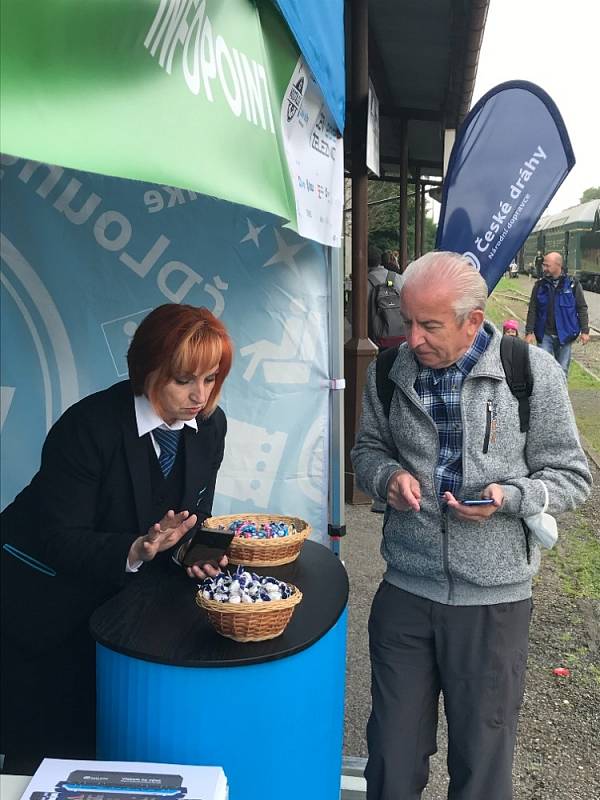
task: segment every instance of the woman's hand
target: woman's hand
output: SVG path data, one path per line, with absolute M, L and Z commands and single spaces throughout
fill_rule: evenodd
M 128 556 L 130 566 L 135 563 L 151 561 L 158 553 L 171 548 L 178 543 L 181 539 L 197 522 L 197 517 L 194 513 L 190 516 L 188 511 L 182 511 L 176 514 L 173 510 L 169 510 L 159 523 L 152 525 L 145 536 L 138 537 L 131 546 Z
M 214 577 L 227 566 L 228 562 L 227 556 L 223 556 L 219 562 L 220 570 L 215 568 L 211 563 L 202 564 L 198 563 L 186 568 L 186 572 L 190 578 L 198 579 L 202 580 L 206 577 Z

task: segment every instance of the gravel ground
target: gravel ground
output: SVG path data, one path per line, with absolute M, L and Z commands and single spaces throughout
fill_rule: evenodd
M 535 608 L 532 620 L 526 694 L 521 716 L 515 764 L 515 800 L 599 800 L 600 789 L 600 600 L 580 597 L 565 585 L 565 572 L 570 570 L 569 549 L 572 543 L 580 540 L 582 528 L 587 531 L 587 542 L 595 537 L 595 546 L 600 545 L 600 474 L 593 464 L 595 484 L 593 496 L 579 512 L 562 515 L 560 522 L 561 540 L 554 556 L 546 555 L 534 589 Z M 370 512 L 369 506 L 348 506 L 346 510 L 347 537 L 343 544 L 342 555 L 350 576 L 350 587 L 345 740 L 345 756 L 366 757 L 365 728 L 370 706 L 367 622 L 371 600 L 383 570 L 378 548 L 382 516 Z M 438 752 L 432 760 L 432 776 L 424 797 L 430 800 L 441 800 L 446 797 L 447 782 L 445 765 L 447 734 L 443 721 L 439 733 Z M 551 670 L 560 666 L 570 667 L 571 677 L 557 678 Z
M 592 373 L 598 378 L 600 378 L 600 337 L 594 337 L 584 346 L 579 342 L 575 342 L 572 347 L 572 358 Z

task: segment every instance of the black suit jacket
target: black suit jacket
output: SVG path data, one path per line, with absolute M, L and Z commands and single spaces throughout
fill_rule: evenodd
M 43 447 L 40 469 L 31 482 L 2 513 L 2 612 L 4 633 L 28 650 L 39 653 L 56 646 L 78 628 L 97 606 L 135 577 L 125 572 L 126 558 L 132 542 L 158 520 L 153 519 L 147 436 L 138 437 L 133 396 L 128 380 L 79 401 L 65 412 L 50 430 Z M 198 514 L 200 521 L 211 514 L 216 478 L 223 457 L 227 418 L 219 407 L 207 420 L 197 417 L 198 433 L 185 426 L 185 470 L 182 508 Z M 170 551 L 156 557 L 168 562 Z

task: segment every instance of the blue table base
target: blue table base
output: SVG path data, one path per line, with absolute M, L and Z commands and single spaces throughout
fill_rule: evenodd
M 99 759 L 218 765 L 223 767 L 229 783 L 231 800 L 330 800 L 339 799 L 343 737 L 346 627 L 347 614 L 345 610 L 335 625 L 312 646 L 292 656 L 248 666 L 234 667 L 178 667 L 136 659 L 97 645 L 97 755 Z

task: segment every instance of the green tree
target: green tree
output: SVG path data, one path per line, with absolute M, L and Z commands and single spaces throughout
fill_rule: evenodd
M 585 190 L 584 191 L 580 199 L 581 204 L 588 202 L 595 199 L 600 199 L 600 186 L 596 186 L 594 187 L 590 187 Z
M 377 246 L 382 250 L 399 250 L 399 199 L 400 189 L 399 184 L 377 181 L 369 181 L 368 188 L 369 216 L 369 243 Z M 409 259 L 412 259 L 414 252 L 415 200 L 409 187 L 408 210 L 408 249 Z M 436 226 L 430 218 L 426 215 L 425 220 L 424 251 L 427 252 L 435 247 Z

